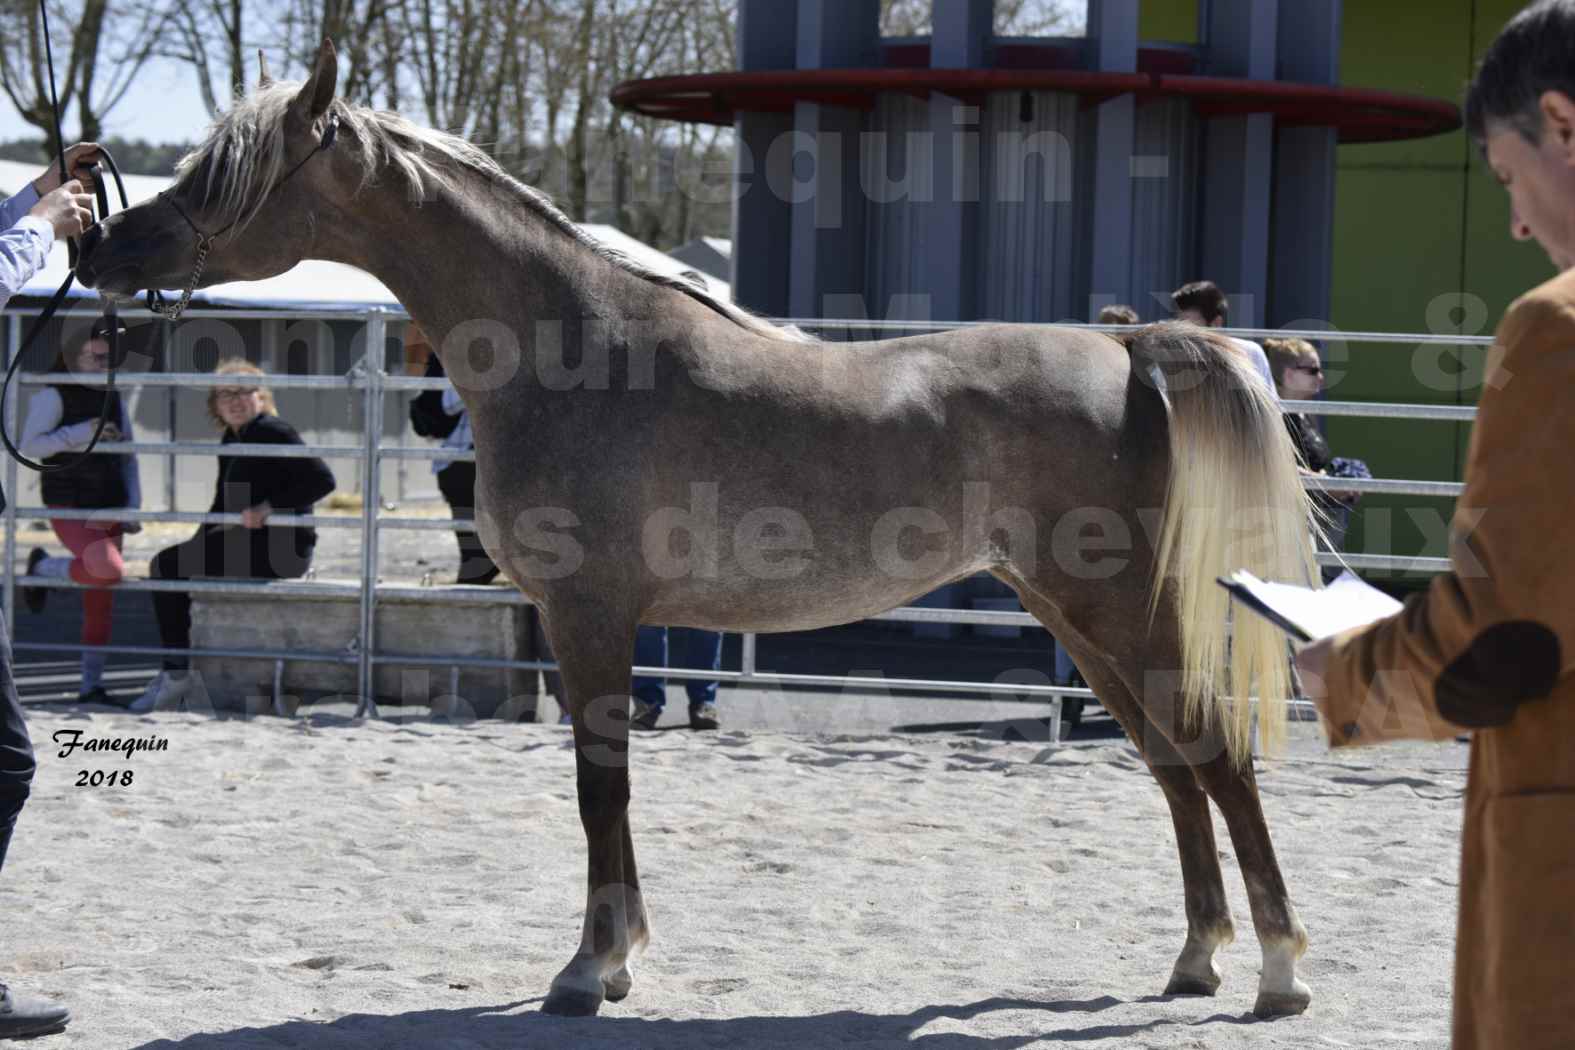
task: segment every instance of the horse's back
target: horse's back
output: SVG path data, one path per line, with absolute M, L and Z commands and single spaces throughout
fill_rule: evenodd
M 1046 327 L 989 326 L 942 334 L 861 344 L 792 344 L 752 348 L 765 364 L 734 358 L 697 377 L 699 395 L 654 424 L 656 435 L 639 473 L 641 507 L 679 509 L 717 523 L 709 577 L 651 581 L 655 616 L 699 626 L 797 629 L 860 618 L 906 601 L 952 579 L 999 568 L 1015 554 L 1025 561 L 1040 557 L 1061 516 L 1078 505 L 1126 509 L 1145 486 L 1124 447 L 1130 367 L 1123 346 L 1100 334 Z M 1035 523 L 1004 544 L 991 533 L 1027 518 Z M 767 555 L 748 547 L 756 538 L 778 549 Z

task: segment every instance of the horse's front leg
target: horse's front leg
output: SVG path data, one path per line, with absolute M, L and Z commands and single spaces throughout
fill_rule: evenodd
M 553 604 L 545 625 L 559 663 L 573 723 L 579 808 L 588 848 L 588 892 L 581 942 L 575 956 L 554 980 L 543 1011 L 563 1015 L 592 1015 L 604 1000 L 618 1001 L 629 993 L 632 961 L 648 940 L 648 924 L 638 879 L 629 824 L 628 717 L 631 661 L 636 626 L 632 618 L 598 606 Z

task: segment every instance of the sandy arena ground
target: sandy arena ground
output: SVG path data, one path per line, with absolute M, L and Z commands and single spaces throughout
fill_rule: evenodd
M 1271 831 L 1313 945 L 1301 968 L 1316 997 L 1306 1017 L 1264 1024 L 1250 1018 L 1260 958 L 1233 854 L 1223 853 L 1239 939 L 1220 956 L 1227 977 L 1218 999 L 1159 998 L 1185 929 L 1172 825 L 1159 791 L 1125 740 L 1090 740 L 1052 749 L 990 732 L 896 733 L 883 701 L 728 692 L 724 733 L 663 732 L 634 742 L 635 835 L 656 934 L 629 999 L 591 1020 L 541 1016 L 540 999 L 577 942 L 585 872 L 566 729 L 541 725 L 350 722 L 332 711 L 301 719 L 220 720 L 182 712 L 142 718 L 64 706 L 29 710 L 35 740 L 74 728 L 93 738 L 157 733 L 170 749 L 126 759 L 41 748 L 41 768 L 0 885 L 0 973 L 24 989 L 68 1000 L 76 1016 L 68 1030 L 25 1044 L 41 1050 L 356 1048 L 391 1050 L 562 1048 L 928 1047 L 934 1050 L 995 1050 L 1061 1043 L 1117 1047 L 1445 1047 L 1464 754 L 1461 745 L 1328 755 L 1311 725 L 1298 725 L 1289 755 L 1259 767 Z M 130 787 L 74 787 L 79 769 L 134 770 Z M 951 704 L 952 717 L 992 717 L 987 706 Z

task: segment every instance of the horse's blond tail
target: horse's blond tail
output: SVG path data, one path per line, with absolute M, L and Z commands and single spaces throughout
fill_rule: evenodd
M 1283 745 L 1291 678 L 1285 634 L 1262 618 L 1243 611 L 1228 625 L 1229 595 L 1215 580 L 1241 567 L 1264 579 L 1311 583 L 1318 574 L 1310 528 L 1316 511 L 1299 475 L 1296 455 L 1277 401 L 1240 348 L 1226 339 L 1191 325 L 1165 324 L 1141 332 L 1131 346 L 1139 380 L 1158 386 L 1168 406 L 1171 464 L 1156 560 L 1150 614 L 1158 612 L 1162 602 L 1174 601 L 1180 629 L 1185 720 L 1191 725 L 1218 721 L 1230 759 L 1241 766 L 1251 760 L 1253 697 L 1257 697 L 1260 744 L 1270 754 Z

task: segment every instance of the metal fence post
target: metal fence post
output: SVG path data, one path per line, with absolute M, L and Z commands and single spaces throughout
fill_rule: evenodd
M 386 316 L 382 309 L 371 311 L 362 371 L 365 386 L 363 482 L 361 620 L 358 681 L 360 696 L 356 716 L 379 717 L 375 699 L 375 611 L 378 567 L 378 513 L 380 505 L 380 450 L 383 426 L 383 388 L 386 329 Z
M 180 363 L 173 360 L 173 322 L 162 319 L 155 322 L 158 330 L 161 370 L 166 372 L 175 371 Z M 178 453 L 171 452 L 165 456 L 165 476 L 164 481 L 166 509 L 170 511 L 178 510 L 179 502 L 177 472 Z M 169 442 L 174 443 L 179 442 L 178 423 L 178 389 L 172 385 L 166 389 L 165 397 Z
M 744 681 L 752 681 L 756 678 L 757 635 L 752 632 L 744 632 L 741 637 L 741 672 Z

